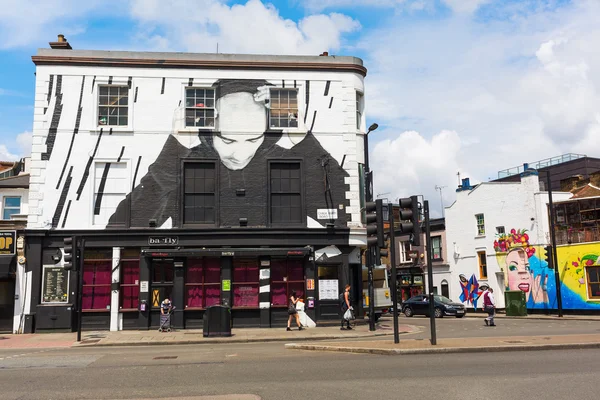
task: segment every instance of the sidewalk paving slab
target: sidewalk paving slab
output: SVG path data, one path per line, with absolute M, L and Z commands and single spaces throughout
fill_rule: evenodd
M 300 331 L 296 329 L 288 332 L 284 328 L 233 328 L 231 337 L 204 337 L 202 330 L 195 329 L 174 331 L 161 333 L 156 330 L 145 330 L 119 331 L 115 332 L 105 331 L 83 332 L 81 342 L 76 342 L 76 333 L 44 333 L 15 335 L 11 334 L 0 335 L 0 349 L 21 349 L 42 348 L 120 346 L 180 345 L 193 344 L 239 343 L 272 342 L 309 341 L 360 339 L 366 339 L 381 336 L 392 335 L 393 331 L 390 326 L 383 324 L 378 324 L 376 331 L 370 332 L 368 326 L 358 325 L 352 330 L 340 330 L 339 326 L 332 326 L 311 328 Z M 417 327 L 403 324 L 398 326 L 401 334 L 416 333 L 421 330 Z
M 392 338 L 388 340 L 368 341 L 326 342 L 301 344 L 291 343 L 285 345 L 286 349 L 358 353 L 368 354 L 395 355 L 454 353 L 464 353 L 487 352 L 572 349 L 581 349 L 600 348 L 600 334 L 578 334 L 576 335 L 526 336 L 492 337 L 445 339 L 437 339 L 437 345 L 432 345 L 428 339 L 400 339 L 400 343 L 395 344 Z

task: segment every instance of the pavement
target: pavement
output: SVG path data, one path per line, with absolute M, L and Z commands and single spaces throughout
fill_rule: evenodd
M 7 349 L 53 348 L 70 347 L 109 346 L 185 345 L 192 344 L 237 343 L 268 342 L 284 342 L 363 339 L 392 335 L 393 331 L 392 326 L 377 326 L 376 331 L 370 333 L 368 325 L 358 324 L 351 330 L 340 330 L 339 326 L 330 326 L 309 328 L 299 331 L 295 328 L 288 332 L 285 328 L 244 328 L 232 329 L 232 337 L 203 337 L 203 330 L 178 330 L 162 333 L 155 330 L 147 330 L 82 332 L 81 342 L 76 342 L 76 333 L 45 333 L 14 335 L 10 334 L 0 336 L 0 350 Z M 399 330 L 400 334 L 417 333 L 420 329 L 411 325 L 399 324 Z

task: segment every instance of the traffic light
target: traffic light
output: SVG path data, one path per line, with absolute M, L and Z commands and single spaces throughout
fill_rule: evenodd
M 369 248 L 375 247 L 375 255 L 376 259 L 374 261 L 375 265 L 379 265 L 381 256 L 386 257 L 388 253 L 386 249 L 386 240 L 384 230 L 384 213 L 383 200 L 379 199 L 374 202 L 367 202 L 365 206 L 366 213 L 367 233 L 367 244 Z
M 389 236 L 385 234 L 384 229 L 384 221 L 389 220 L 389 214 L 391 211 L 391 206 L 387 204 L 383 205 L 382 203 L 381 209 L 381 213 L 377 214 L 378 218 L 377 225 L 381 226 L 381 230 L 383 238 L 383 242 L 381 246 L 378 246 L 377 251 L 377 259 L 379 262 L 382 257 L 388 257 L 388 245 L 387 241 Z M 383 200 L 377 200 L 382 201 Z
M 553 269 L 553 263 L 552 250 L 552 246 L 545 246 L 544 249 L 544 259 L 547 263 L 549 268 L 552 269 Z
M 66 237 L 63 239 L 64 257 L 64 269 L 69 270 L 76 269 L 76 264 L 77 256 L 76 258 L 77 251 L 76 246 L 76 242 L 73 237 Z
M 420 215 L 418 197 L 416 196 L 412 196 L 409 198 L 403 198 L 399 200 L 400 212 L 400 232 L 406 235 L 410 235 L 410 243 L 415 246 L 420 246 L 421 226 L 420 228 L 419 215 Z M 409 222 L 401 222 L 403 221 L 411 221 Z

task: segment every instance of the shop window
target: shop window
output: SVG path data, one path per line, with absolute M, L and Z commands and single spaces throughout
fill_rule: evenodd
M 195 163 L 197 162 L 186 162 L 184 168 L 184 224 L 215 224 L 216 219 L 215 215 L 216 191 L 215 163 L 209 162 Z
M 139 300 L 139 276 L 140 272 L 139 259 L 140 250 L 125 250 L 122 252 L 121 267 L 121 281 L 120 309 L 125 310 L 132 310 L 138 308 Z
M 587 282 L 588 290 L 588 295 L 590 299 L 600 299 L 600 266 L 594 266 L 592 267 L 586 267 Z
M 152 308 L 159 308 L 162 301 L 167 297 L 171 300 L 173 287 L 174 273 L 174 264 L 172 260 L 153 260 L 152 265 L 152 274 L 153 278 L 152 285 Z
M 187 263 L 186 278 L 186 308 L 205 308 L 214 305 L 220 304 L 220 299 L 221 271 L 219 258 L 189 258 Z
M 112 264 L 112 250 L 99 251 L 93 250 L 88 252 L 84 255 L 83 276 L 82 308 L 84 311 L 103 310 L 109 310 L 111 302 L 111 286 Z
M 258 259 L 234 259 L 233 272 L 233 292 L 234 296 L 233 303 L 233 307 L 246 307 L 257 308 L 259 304 L 259 272 Z
M 303 222 L 301 180 L 301 168 L 299 162 L 288 162 L 284 163 L 270 163 L 270 221 L 274 224 L 300 224 Z
M 478 263 L 479 265 L 480 279 L 487 279 L 487 261 L 486 252 L 484 251 L 480 251 L 478 252 L 477 253 Z
M 298 89 L 270 89 L 270 127 L 275 129 L 284 128 L 298 128 Z
M 298 298 L 304 298 L 305 290 L 305 284 L 303 260 L 289 259 L 273 259 L 271 262 L 271 302 L 273 306 L 286 306 L 293 291 L 295 291 Z

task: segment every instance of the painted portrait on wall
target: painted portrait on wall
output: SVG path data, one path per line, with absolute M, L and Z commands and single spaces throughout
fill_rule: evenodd
M 344 210 L 346 186 L 344 179 L 348 174 L 323 147 L 310 131 L 293 136 L 300 139 L 285 148 L 279 144 L 286 129 L 295 129 L 298 124 L 298 97 L 293 89 L 286 93 L 289 112 L 271 107 L 280 98 L 272 99 L 269 89 L 274 87 L 264 80 L 218 80 L 209 90 L 215 90 L 215 113 L 189 113 L 186 108 L 186 125 L 191 125 L 203 118 L 203 128 L 192 134 L 173 133 L 166 141 L 160 154 L 150 166 L 147 173 L 129 195 L 119 205 L 108 223 L 114 225 L 128 212 L 132 227 L 147 227 L 150 219 L 156 220 L 157 227 L 168 228 L 181 226 L 197 220 L 206 225 L 229 227 L 240 226 L 240 219 L 247 219 L 247 226 L 268 226 L 273 219 L 273 211 L 292 213 L 287 216 L 292 225 L 309 226 L 317 220 L 317 209 L 336 209 L 338 216 L 330 221 L 339 227 L 346 226 L 348 216 Z M 194 179 L 202 184 L 189 191 Z M 277 189 L 288 195 L 272 195 Z M 203 162 L 214 164 L 198 167 Z M 199 209 L 202 214 L 199 219 L 197 214 Z

